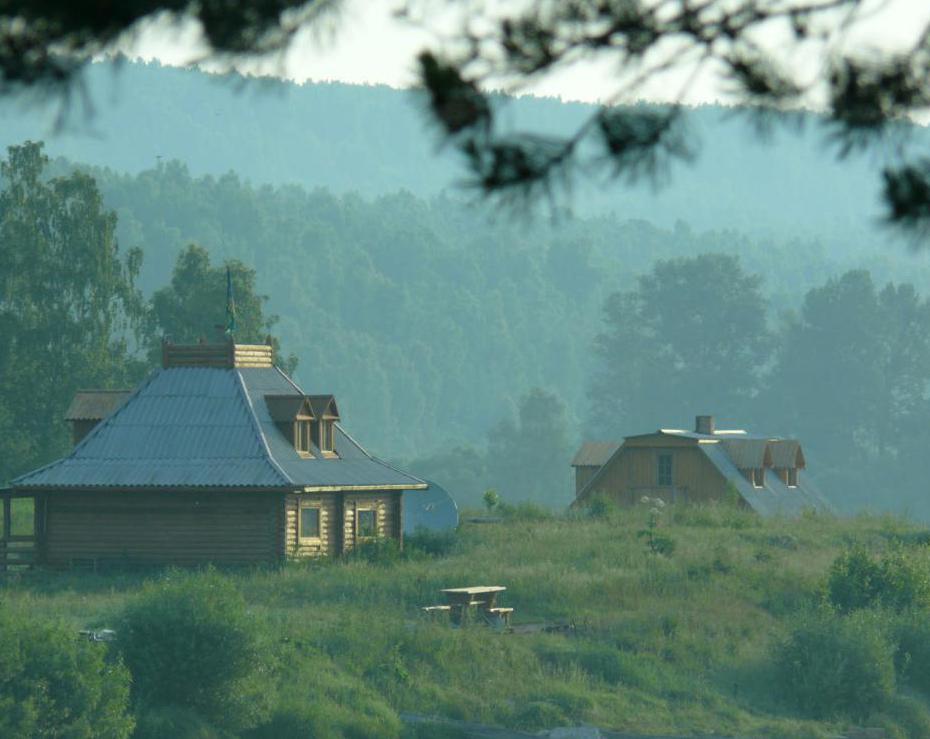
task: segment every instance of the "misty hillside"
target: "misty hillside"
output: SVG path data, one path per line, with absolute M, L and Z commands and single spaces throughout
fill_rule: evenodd
M 327 187 L 337 193 L 355 191 L 370 197 L 401 189 L 426 197 L 457 186 L 464 174 L 450 150 L 439 150 L 435 134 L 416 94 L 380 86 L 368 87 L 334 83 L 305 85 L 223 76 L 142 63 L 94 64 L 85 75 L 86 99 L 75 95 L 65 109 L 57 101 L 38 106 L 12 97 L 0 100 L 0 145 L 14 144 L 28 138 L 48 140 L 48 153 L 133 174 L 172 158 L 184 161 L 193 175 L 219 175 L 231 170 L 257 184 L 298 183 L 308 188 Z M 734 228 L 752 234 L 825 239 L 829 247 L 848 251 L 872 247 L 880 210 L 877 195 L 881 162 L 854 158 L 837 163 L 826 132 L 814 116 L 803 117 L 801 134 L 777 130 L 770 143 L 762 143 L 751 121 L 724 108 L 708 106 L 690 111 L 688 118 L 698 155 L 694 163 L 674 166 L 668 183 L 656 192 L 647 182 L 632 188 L 609 182 L 580 183 L 572 200 L 577 215 L 614 212 L 623 218 L 641 218 L 666 227 L 681 219 L 698 229 Z M 548 133 L 567 133 L 594 108 L 552 99 L 523 98 L 505 104 L 502 119 L 512 125 Z

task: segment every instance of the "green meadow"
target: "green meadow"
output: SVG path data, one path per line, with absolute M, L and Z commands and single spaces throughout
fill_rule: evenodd
M 919 623 L 930 599 L 927 552 L 930 533 L 891 517 L 766 519 L 728 506 L 617 510 L 602 506 L 593 514 L 552 515 L 529 506 L 506 511 L 500 524 L 464 524 L 454 536 L 412 536 L 403 554 L 383 546 L 342 561 L 291 564 L 277 569 L 102 573 L 38 572 L 9 576 L 0 585 L 2 610 L 67 629 L 118 627 L 134 604 L 167 604 L 163 591 L 195 600 L 228 591 L 241 599 L 240 623 L 251 638 L 261 673 L 249 675 L 263 708 L 235 729 L 216 727 L 195 711 L 134 693 L 131 708 L 137 736 L 153 735 L 169 726 L 179 736 L 413 736 L 398 714 L 417 713 L 534 731 L 582 724 L 623 731 L 765 737 L 831 737 L 854 725 L 884 727 L 892 737 L 930 736 L 930 704 L 922 688 L 930 684 L 930 657 L 908 642 L 906 624 Z M 515 609 L 514 624 L 572 622 L 573 631 L 554 633 L 501 633 L 479 625 L 458 629 L 422 616 L 419 607 L 442 602 L 440 588 L 482 584 L 506 585 L 504 604 Z M 659 555 L 644 534 L 651 519 L 666 543 Z M 90 645 L 122 660 L 120 642 Z M 843 664 L 857 665 L 846 694 Z M 438 728 L 415 730 L 434 737 Z

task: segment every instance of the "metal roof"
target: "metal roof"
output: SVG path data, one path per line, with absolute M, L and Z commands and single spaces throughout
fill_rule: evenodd
M 797 515 L 808 509 L 820 512 L 832 512 L 832 506 L 816 488 L 807 475 L 799 475 L 798 487 L 788 488 L 776 474 L 765 474 L 765 486 L 757 488 L 753 486 L 737 468 L 720 444 L 702 444 L 699 448 L 724 477 L 736 488 L 740 495 L 753 510 L 764 516 L 781 515 Z
M 740 469 L 760 469 L 772 466 L 772 458 L 769 450 L 770 444 L 768 439 L 748 438 L 728 439 L 719 442 L 735 466 Z
M 795 467 L 801 469 L 806 468 L 806 462 L 799 441 L 790 439 L 775 439 L 770 443 L 770 447 L 772 460 L 772 466 L 777 469 L 789 469 Z
M 300 415 L 315 418 L 309 403 L 308 399 L 303 396 L 290 394 L 291 395 L 267 395 L 264 399 L 266 404 L 273 419 L 277 422 L 292 422 Z
M 128 397 L 132 394 L 132 390 L 78 390 L 64 415 L 65 421 L 96 420 L 102 420 L 123 404 Z
M 286 488 L 394 487 L 423 488 L 426 484 L 369 455 L 337 425 L 335 439 L 338 459 L 303 459 L 276 426 L 263 396 L 304 393 L 276 368 L 225 368 L 173 367 L 155 371 L 118 410 L 101 423 L 66 457 L 13 481 L 14 488 L 147 487 Z
M 573 466 L 601 466 L 605 464 L 621 445 L 619 442 L 584 442 L 578 450 L 570 465 Z

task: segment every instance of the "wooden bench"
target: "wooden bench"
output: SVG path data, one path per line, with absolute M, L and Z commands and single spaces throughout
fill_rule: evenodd
M 514 610 L 512 607 L 494 607 L 486 610 L 486 612 L 492 619 L 496 619 L 505 626 L 509 626 L 511 617 Z

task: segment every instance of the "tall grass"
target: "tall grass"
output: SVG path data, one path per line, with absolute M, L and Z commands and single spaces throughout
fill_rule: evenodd
M 657 527 L 676 542 L 671 555 L 654 554 L 637 535 L 650 515 L 642 508 L 556 516 L 513 510 L 498 524 L 465 525 L 451 542 L 432 542 L 404 553 L 225 573 L 267 625 L 278 666 L 274 678 L 280 706 L 263 735 L 288 736 L 283 727 L 302 721 L 318 727 L 317 735 L 399 736 L 398 712 L 420 713 L 534 730 L 583 723 L 619 730 L 662 733 L 713 733 L 758 736 L 830 736 L 845 728 L 851 718 L 837 714 L 814 719 L 772 690 L 772 649 L 787 638 L 799 614 L 822 606 L 830 565 L 853 543 L 879 555 L 894 548 L 927 546 L 920 529 L 895 519 L 864 517 L 842 520 L 819 516 L 771 521 L 725 506 L 670 508 L 662 513 Z M 0 597 L 70 620 L 76 628 L 114 624 L 128 600 L 158 573 L 109 575 L 39 573 L 0 585 Z M 515 607 L 514 623 L 572 621 L 577 629 L 569 634 L 500 634 L 480 627 L 457 629 L 422 618 L 419 607 L 442 602 L 441 588 L 478 584 L 505 585 L 504 605 Z M 895 699 L 878 718 L 888 727 L 920 724 L 927 702 L 918 695 L 916 703 Z

